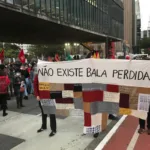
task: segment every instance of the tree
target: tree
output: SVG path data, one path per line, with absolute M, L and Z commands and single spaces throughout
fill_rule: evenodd
M 146 54 L 150 55 L 150 49 L 146 48 L 148 49 L 144 49 L 144 54 Z
M 145 49 L 144 50 L 143 52 L 146 54 L 150 55 L 150 38 L 143 38 L 139 43 L 141 49 Z
M 31 45 L 28 50 L 29 55 L 34 57 L 35 56 L 41 57 L 43 54 L 46 58 L 47 57 L 49 56 L 54 57 L 56 53 L 60 55 L 63 55 L 64 53 L 64 46 L 62 45 Z
M 2 44 L 4 43 L 0 43 L 0 50 L 4 49 L 5 53 L 5 57 L 8 58 L 17 58 L 18 56 L 19 50 L 20 52 L 20 47 L 15 44 L 7 43 Z
M 146 49 L 150 48 L 150 38 L 143 38 L 140 43 L 140 47 L 143 49 Z

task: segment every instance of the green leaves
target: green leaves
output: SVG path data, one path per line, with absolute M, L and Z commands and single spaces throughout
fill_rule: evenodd
M 150 48 L 150 38 L 143 38 L 140 43 L 140 47 L 144 49 Z
M 20 47 L 15 44 L 5 43 L 4 42 L 4 46 L 3 48 L 3 43 L 0 43 L 0 49 L 1 51 L 4 47 L 5 54 L 5 58 L 17 58 L 18 56 L 19 50 L 20 52 Z
M 43 54 L 46 58 L 47 57 L 49 56 L 54 57 L 56 53 L 60 55 L 62 55 L 64 52 L 64 46 L 62 45 L 33 45 L 29 47 L 28 51 L 29 55 L 41 57 Z

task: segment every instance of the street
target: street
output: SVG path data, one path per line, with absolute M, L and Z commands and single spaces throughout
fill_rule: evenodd
M 114 125 L 117 122 L 113 121 L 109 124 L 109 126 L 107 132 L 101 133 L 100 136 L 96 139 L 94 139 L 92 135 L 86 135 L 84 136 L 82 135 L 83 131 L 83 126 L 84 122 L 82 116 L 74 116 L 77 114 L 73 113 L 72 112 L 72 116 L 65 118 L 61 116 L 57 116 L 57 128 L 58 128 L 56 136 L 55 136 L 51 138 L 49 136 L 50 131 L 49 126 L 49 120 L 48 123 L 48 129 L 45 131 L 41 133 L 37 133 L 37 128 L 38 130 L 41 126 L 41 119 L 40 110 L 37 102 L 33 96 L 32 97 L 31 95 L 29 100 L 25 100 L 23 101 L 25 106 L 27 106 L 22 109 L 18 110 L 16 107 L 16 102 L 14 98 L 13 99 L 8 101 L 8 116 L 4 117 L 0 116 L 0 147 L 1 150 L 40 150 L 44 148 L 44 150 L 54 149 L 57 150 L 84 150 L 82 149 L 91 150 L 96 148 L 96 147 L 103 138 L 107 133 Z M 0 114 L 1 115 L 2 111 Z

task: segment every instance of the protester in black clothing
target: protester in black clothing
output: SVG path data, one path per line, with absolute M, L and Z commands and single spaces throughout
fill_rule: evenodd
M 14 89 L 16 98 L 17 106 L 18 109 L 22 107 L 24 107 L 22 103 L 24 91 L 25 81 L 23 75 L 22 77 L 20 72 L 17 72 L 14 80 Z
M 9 88 L 11 96 L 12 98 L 13 94 L 13 83 L 14 75 L 14 71 L 12 67 L 9 69 L 8 77 L 9 75 L 10 83 Z
M 139 128 L 138 133 L 141 134 L 145 132 L 145 129 L 146 121 L 142 119 L 139 119 L 140 130 Z M 148 128 L 147 132 L 150 136 L 150 108 L 149 106 L 149 110 L 147 118 L 147 130 Z
M 40 102 L 39 101 L 39 106 L 41 110 L 42 114 L 42 125 L 40 129 L 36 131 L 38 132 L 38 133 L 43 131 L 47 129 L 47 116 L 49 115 L 45 114 L 44 113 L 44 112 Z M 55 114 L 50 114 L 50 127 L 52 131 L 49 136 L 51 136 L 55 135 L 56 131 L 57 133 L 56 128 L 56 118 Z
M 37 131 L 38 133 L 43 131 L 47 129 L 47 114 L 44 114 L 43 108 L 42 108 L 40 100 L 41 100 L 40 96 L 41 94 L 39 90 L 39 86 L 38 75 L 36 75 L 34 79 L 34 93 L 36 97 L 39 102 L 39 106 L 41 110 L 42 116 L 42 124 L 41 128 Z M 50 137 L 55 135 L 57 131 L 56 126 L 57 128 L 56 123 L 56 118 L 55 114 L 51 114 L 49 115 L 50 117 L 50 123 L 51 133 L 49 135 Z

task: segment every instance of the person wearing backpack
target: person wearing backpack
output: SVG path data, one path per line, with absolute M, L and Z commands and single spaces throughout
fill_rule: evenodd
M 8 115 L 8 113 L 6 113 L 7 105 L 8 90 L 8 87 L 10 83 L 10 81 L 8 77 L 4 71 L 5 66 L 4 65 L 0 65 L 0 104 L 3 111 L 3 115 L 4 117 Z

